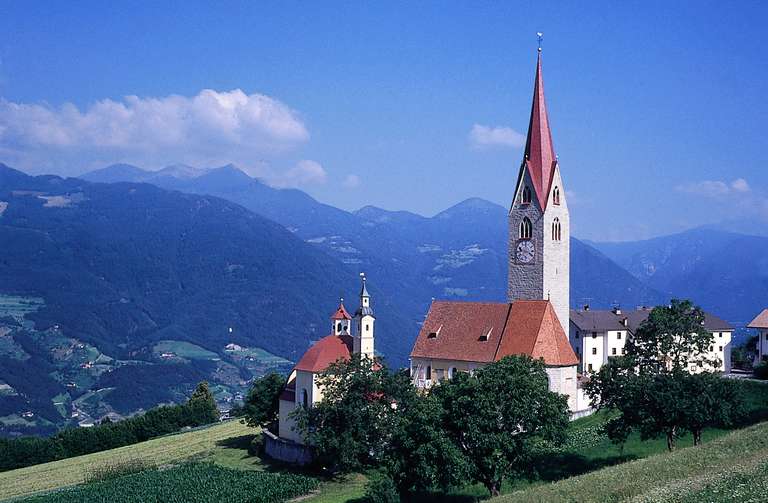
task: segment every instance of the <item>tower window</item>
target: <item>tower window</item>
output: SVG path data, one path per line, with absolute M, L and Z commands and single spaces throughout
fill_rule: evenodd
M 597 354 L 597 348 L 592 348 L 592 354 L 595 355 Z
M 432 376 L 432 370 L 430 365 L 429 364 L 426 368 L 426 373 L 425 377 L 427 380 L 431 380 Z
M 522 196 L 522 203 L 525 204 L 530 204 L 532 200 L 532 195 L 530 187 L 526 185 L 524 188 Z
M 555 217 L 552 224 L 552 240 L 555 241 L 560 241 L 561 239 L 561 225 L 559 219 L 560 218 Z
M 556 205 L 560 205 L 560 191 L 559 187 L 555 187 L 553 191 L 553 203 Z
M 309 404 L 308 401 L 308 393 L 306 389 L 303 389 L 302 392 L 302 406 L 306 409 L 307 409 Z
M 367 331 L 371 330 L 370 329 L 370 327 L 367 323 L 365 329 Z
M 524 217 L 520 225 L 520 239 L 531 239 L 532 235 L 532 224 L 530 220 L 526 217 Z

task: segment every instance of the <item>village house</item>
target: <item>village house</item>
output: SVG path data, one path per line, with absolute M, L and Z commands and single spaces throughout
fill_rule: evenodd
M 634 310 L 624 311 L 617 307 L 611 310 L 595 310 L 585 306 L 581 309 L 573 309 L 570 313 L 570 321 L 569 340 L 580 361 L 578 369 L 579 373 L 589 373 L 598 372 L 603 364 L 607 363 L 609 358 L 623 355 L 626 341 L 649 316 L 652 308 L 642 307 Z M 714 368 L 701 369 L 694 363 L 690 371 L 713 370 L 727 373 L 731 371 L 731 341 L 734 327 L 711 313 L 705 313 L 704 328 L 713 334 L 713 343 L 709 349 L 708 359 L 717 360 L 720 364 Z
M 756 347 L 756 364 L 767 359 L 768 359 L 768 308 L 766 308 L 751 321 L 746 327 L 757 330 L 757 335 L 758 339 Z

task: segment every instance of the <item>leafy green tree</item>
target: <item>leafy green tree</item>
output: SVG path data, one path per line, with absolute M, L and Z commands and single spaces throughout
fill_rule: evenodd
M 203 425 L 213 423 L 219 420 L 219 412 L 213 395 L 207 382 L 203 381 L 197 385 L 195 390 L 186 405 L 190 409 L 190 413 L 197 425 Z M 163 420 L 164 418 L 158 416 L 157 420 Z
M 526 356 L 510 356 L 488 365 L 470 375 L 463 373 L 434 387 L 431 392 L 441 401 L 443 409 L 443 427 L 453 442 L 469 463 L 471 479 L 483 484 L 493 496 L 498 495 L 505 477 L 530 473 L 533 449 L 542 440 L 563 441 L 569 418 L 566 396 L 550 392 L 543 362 Z
M 278 420 L 279 410 L 279 398 L 286 383 L 286 379 L 282 375 L 272 372 L 254 381 L 249 391 L 242 409 L 244 420 L 250 427 L 262 427 L 274 423 Z
M 688 366 L 693 365 L 695 369 L 720 363 L 708 357 L 713 335 L 704 329 L 704 315 L 701 309 L 692 305 L 690 301 L 673 300 L 669 306 L 655 308 L 647 319 L 627 341 L 626 356 L 612 359 L 591 377 L 585 388 L 595 407 L 616 411 L 620 413 L 609 421 L 606 428 L 609 437 L 616 442 L 623 443 L 631 432 L 637 430 L 643 439 L 666 437 L 668 450 L 674 450 L 678 438 L 687 430 L 693 434 L 695 445 L 700 442 L 702 429 L 713 424 L 730 424 L 738 414 L 741 406 L 738 390 L 715 374 L 709 373 L 691 374 Z
M 700 445 L 703 428 L 712 426 L 727 427 L 732 425 L 744 412 L 744 399 L 742 389 L 736 382 L 722 378 L 711 373 L 702 373 L 683 376 L 683 391 L 682 395 L 683 405 L 683 422 L 686 429 L 692 433 L 694 445 Z
M 669 306 L 660 306 L 653 309 L 647 318 L 626 342 L 625 353 L 641 372 L 649 371 L 655 373 L 667 371 L 687 371 L 690 365 L 702 367 L 719 363 L 711 358 L 709 349 L 713 342 L 713 335 L 704 328 L 704 313 L 700 307 L 694 305 L 688 300 L 673 299 Z
M 385 464 L 386 469 L 402 493 L 424 491 L 436 489 L 446 490 L 462 485 L 469 480 L 470 465 L 469 461 L 461 450 L 452 440 L 443 426 L 444 412 L 441 401 L 435 394 L 411 393 L 412 400 L 399 403 L 390 441 L 390 447 Z M 408 386 L 413 388 L 408 377 Z M 409 396 L 406 392 L 399 396 Z
M 392 374 L 382 365 L 369 358 L 354 354 L 351 359 L 336 361 L 317 377 L 318 386 L 323 389 L 323 399 L 307 409 L 299 408 L 294 412 L 297 428 L 308 442 L 315 447 L 316 461 L 322 466 L 334 472 L 347 472 L 380 466 L 384 461 L 395 422 L 394 418 L 399 397 L 392 396 L 391 391 L 405 388 L 386 381 L 403 378 Z

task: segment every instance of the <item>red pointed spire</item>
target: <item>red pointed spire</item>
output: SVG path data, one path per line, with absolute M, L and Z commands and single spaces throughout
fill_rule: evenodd
M 542 69 L 541 47 L 539 48 L 531 113 L 526 144 L 524 162 L 528 166 L 538 198 L 544 208 L 546 207 L 556 160 L 545 102 Z

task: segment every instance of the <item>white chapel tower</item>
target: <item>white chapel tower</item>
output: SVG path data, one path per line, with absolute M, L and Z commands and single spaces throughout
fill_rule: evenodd
M 565 333 L 569 334 L 569 215 L 557 157 L 554 150 L 544 96 L 541 50 L 539 46 L 532 107 L 525 150 L 509 215 L 509 259 L 508 298 L 510 302 L 520 299 L 550 300 Z
M 366 278 L 364 273 L 360 273 L 362 284 L 360 295 L 360 305 L 355 314 L 356 328 L 353 338 L 353 353 L 359 353 L 370 358 L 374 358 L 374 326 L 375 318 L 370 303 L 370 297 L 366 285 Z

